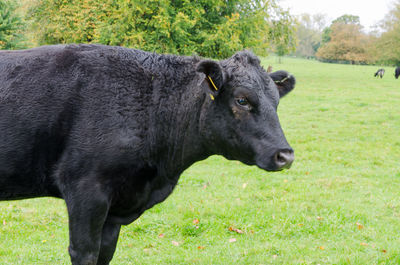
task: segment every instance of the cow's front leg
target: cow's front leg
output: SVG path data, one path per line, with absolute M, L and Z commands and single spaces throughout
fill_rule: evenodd
M 92 183 L 91 185 L 80 185 L 80 187 L 69 193 L 65 198 L 69 216 L 69 221 L 70 243 L 69 249 L 72 265 L 96 265 L 98 258 L 101 245 L 101 240 L 103 228 L 108 213 L 109 205 L 108 196 L 98 188 L 96 188 L 96 184 Z
M 97 263 L 97 265 L 108 265 L 110 262 L 112 258 L 115 251 L 121 226 L 122 225 L 116 224 L 114 224 L 106 222 L 103 227 L 100 252 Z

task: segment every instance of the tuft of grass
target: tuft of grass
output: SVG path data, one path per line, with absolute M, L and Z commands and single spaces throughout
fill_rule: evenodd
M 329 64 L 286 57 L 281 64 L 276 64 L 274 57 L 262 59 L 264 66 L 273 65 L 275 70 L 286 69 L 297 77 L 297 86 L 293 92 L 282 99 L 278 110 L 282 126 L 289 142 L 295 150 L 296 160 L 290 170 L 276 173 L 270 173 L 216 156 L 197 163 L 184 172 L 174 192 L 165 202 L 154 207 L 132 224 L 123 228 L 112 264 L 400 264 L 400 151 L 400 80 L 395 80 L 392 74 L 394 68 L 386 67 L 386 74 L 382 80 L 372 77 L 378 67 Z M 60 200 L 43 198 L 33 200 L 0 202 L 0 264 L 69 264 L 67 215 L 64 203 Z

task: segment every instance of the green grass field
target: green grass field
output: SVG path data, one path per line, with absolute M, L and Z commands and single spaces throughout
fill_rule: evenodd
M 164 202 L 147 211 L 142 217 L 132 224 L 123 228 L 112 264 L 350 264 L 400 264 L 400 81 L 393 78 L 394 68 L 386 67 L 386 75 L 382 80 L 372 77 L 378 67 L 327 64 L 299 59 L 285 58 L 282 64 L 277 64 L 276 58 L 263 59 L 264 66 L 273 65 L 275 70 L 286 69 L 297 77 L 297 85 L 294 91 L 282 100 L 279 107 L 279 116 L 288 141 L 295 150 L 296 159 L 291 169 L 283 172 L 270 173 L 216 156 L 196 164 L 184 172 L 173 194 Z M 69 264 L 68 247 L 68 226 L 65 204 L 60 200 L 44 198 L 24 201 L 0 202 L 0 264 Z

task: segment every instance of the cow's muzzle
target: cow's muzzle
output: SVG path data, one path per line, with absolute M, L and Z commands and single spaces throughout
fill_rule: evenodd
M 273 162 L 275 165 L 276 170 L 279 170 L 286 169 L 290 168 L 294 160 L 294 153 L 293 149 L 281 149 L 283 150 L 279 150 L 274 154 L 273 158 Z
M 284 148 L 286 149 L 280 149 L 275 152 L 272 156 L 270 154 L 268 159 L 267 160 L 265 156 L 259 156 L 256 160 L 256 165 L 261 168 L 268 171 L 279 171 L 281 170 L 290 168 L 294 160 L 294 153 L 293 149 L 289 148 Z

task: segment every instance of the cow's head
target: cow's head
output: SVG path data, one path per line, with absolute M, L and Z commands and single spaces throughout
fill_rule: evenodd
M 280 98 L 292 90 L 295 84 L 295 78 L 284 71 L 279 71 L 268 74 L 261 66 L 258 58 L 249 51 L 241 51 L 228 59 L 219 62 L 208 60 L 200 61 L 196 70 L 204 74 L 205 78 L 201 85 L 207 95 L 206 103 L 203 108 L 200 120 L 200 131 L 210 152 L 222 155 L 229 159 L 239 160 L 250 165 L 256 165 L 261 168 L 270 171 L 275 171 L 290 167 L 294 159 L 294 152 L 285 139 L 277 114 L 277 108 Z

